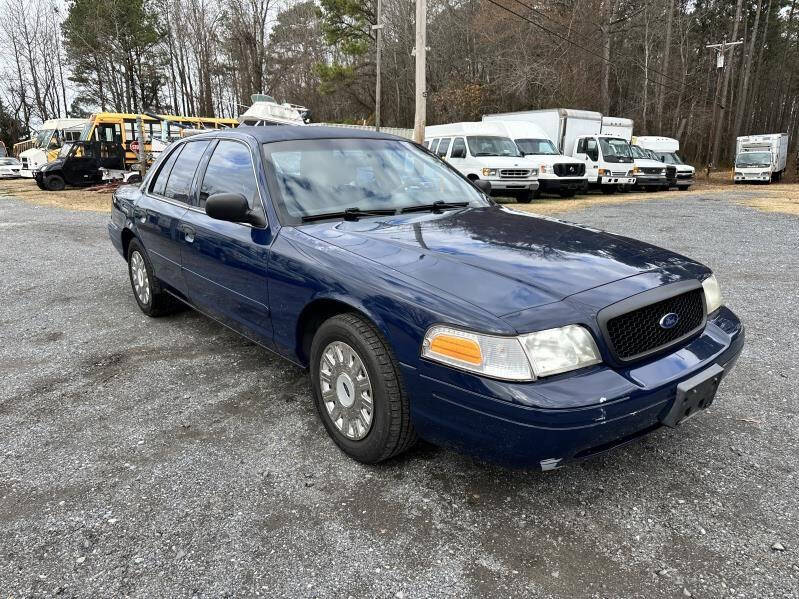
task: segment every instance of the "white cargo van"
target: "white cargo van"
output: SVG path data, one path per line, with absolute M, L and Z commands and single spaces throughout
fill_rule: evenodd
M 676 179 L 673 184 L 680 190 L 687 190 L 695 181 L 695 171 L 694 167 L 684 163 L 678 153 L 679 149 L 679 142 L 677 139 L 660 136 L 637 136 L 632 139 L 633 143 L 645 149 L 650 150 L 663 162 L 667 165 L 673 165 L 676 169 Z
M 734 179 L 735 183 L 746 182 L 763 182 L 767 183 L 780 180 L 785 169 L 788 150 L 788 133 L 779 133 L 775 134 L 766 134 L 737 137 Z
M 44 122 L 39 128 L 32 146 L 19 154 L 19 158 L 22 165 L 20 176 L 33 179 L 33 172 L 48 162 L 55 159 L 64 143 L 79 140 L 84 127 L 88 123 L 87 119 L 63 118 L 61 119 L 51 119 Z
M 573 197 L 575 193 L 585 191 L 587 187 L 586 165 L 584 161 L 562 155 L 558 150 L 555 144 L 539 126 L 530 122 L 514 120 L 502 120 L 496 119 L 491 115 L 485 115 L 483 119 L 503 129 L 508 137 L 513 139 L 520 151 L 527 157 L 532 159 L 538 171 L 538 179 L 539 187 L 536 196 L 543 192 L 558 194 L 562 197 Z
M 663 162 L 654 159 L 649 155 L 647 150 L 635 144 L 631 144 L 631 148 L 635 165 L 635 170 L 636 182 L 632 188 L 660 191 L 661 190 L 668 190 L 670 186 L 667 177 L 667 167 Z
M 567 156 L 583 160 L 586 164 L 586 174 L 589 185 L 596 186 L 606 193 L 613 193 L 621 186 L 628 186 L 636 183 L 633 171 L 635 167 L 628 141 L 622 137 L 601 134 L 602 126 L 602 116 L 599 112 L 558 108 L 486 115 L 484 119 L 514 120 L 530 122 L 537 125 L 556 143 L 558 150 Z
M 522 202 L 529 202 L 539 186 L 537 169 L 532 159 L 524 157 L 512 139 L 508 137 L 503 128 L 484 122 L 460 122 L 426 127 L 424 144 L 429 150 L 448 162 L 471 181 L 485 180 L 490 182 L 493 195 L 512 195 Z

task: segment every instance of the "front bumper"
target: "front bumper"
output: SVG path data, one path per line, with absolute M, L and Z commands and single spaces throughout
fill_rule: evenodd
M 403 364 L 404 377 L 411 399 L 414 427 L 421 437 L 438 444 L 456 446 L 459 450 L 511 466 L 553 468 L 573 460 L 588 457 L 623 444 L 660 428 L 676 397 L 678 384 L 717 364 L 729 372 L 744 346 L 744 327 L 734 313 L 723 307 L 710 317 L 703 333 L 675 352 L 618 369 L 602 365 L 529 383 L 512 383 L 475 377 L 442 375 L 441 366 L 419 360 L 418 368 Z
M 35 178 L 35 171 L 31 169 L 21 169 L 19 175 L 24 178 Z
M 771 173 L 761 174 L 761 171 L 756 173 L 734 173 L 734 182 L 771 182 Z
M 675 184 L 678 187 L 687 187 L 693 185 L 695 181 L 694 175 L 682 175 L 678 174 Z
M 598 183 L 602 185 L 611 185 L 615 184 L 622 185 L 634 185 L 636 182 L 636 177 L 621 177 L 607 176 L 603 176 L 599 178 Z
M 549 179 L 539 178 L 539 187 L 542 191 L 547 192 L 574 191 L 586 191 L 588 184 L 587 179 L 583 178 L 557 178 Z
M 662 175 L 640 175 L 636 175 L 635 183 L 635 187 L 666 187 L 668 184 L 666 177 Z
M 487 179 L 491 184 L 492 192 L 497 191 L 510 191 L 514 192 L 523 191 L 536 191 L 539 187 L 539 180 L 524 180 L 502 179 Z

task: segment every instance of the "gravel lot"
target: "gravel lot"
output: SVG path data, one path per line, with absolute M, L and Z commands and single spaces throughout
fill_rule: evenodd
M 748 326 L 748 345 L 710 411 L 675 431 L 667 430 L 593 460 L 551 473 L 509 471 L 427 445 L 381 467 L 364 467 L 344 457 L 329 439 L 315 415 L 304 373 L 194 312 L 152 321 L 138 312 L 123 264 L 104 233 L 107 215 L 69 211 L 0 198 L 0 518 L 0 596 L 173 596 L 429 597 L 440 596 L 641 597 L 799 597 L 798 399 L 799 305 L 799 216 L 756 211 L 712 193 L 683 193 L 680 198 L 591 207 L 564 217 L 650 241 L 700 259 L 716 269 L 728 302 Z

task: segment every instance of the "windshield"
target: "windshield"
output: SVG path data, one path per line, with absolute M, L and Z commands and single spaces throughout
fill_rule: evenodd
M 660 160 L 668 164 L 680 165 L 684 164 L 683 162 L 677 154 L 673 152 L 660 152 L 656 154 Z
M 18 165 L 19 163 L 17 159 L 13 158 L 0 158 L 0 166 L 13 165 Z
M 736 159 L 736 166 L 743 167 L 753 167 L 762 166 L 766 167 L 771 165 L 771 153 L 767 152 L 745 152 L 738 155 Z
M 280 142 L 263 144 L 270 192 L 275 199 L 282 220 L 293 225 L 310 216 L 338 212 L 353 208 L 363 211 L 376 210 L 398 211 L 405 208 L 427 205 L 436 202 L 467 202 L 471 206 L 485 206 L 490 204 L 480 192 L 443 162 L 408 142 L 389 140 L 363 139 L 318 139 Z
M 89 140 L 89 137 L 92 131 L 94 124 L 93 119 L 87 122 L 84 126 L 80 136 L 80 140 L 85 141 Z
M 467 140 L 472 156 L 506 156 L 517 157 L 521 156 L 518 148 L 514 142 L 509 138 L 496 136 L 468 136 Z
M 42 130 L 37 133 L 36 138 L 35 147 L 41 149 L 47 148 L 49 144 L 55 130 L 53 129 L 45 129 L 47 130 Z
M 634 159 L 648 159 L 650 158 L 644 150 L 638 146 L 632 145 L 631 148 Z
M 620 138 L 606 138 L 600 137 L 599 140 L 604 160 L 608 162 L 632 162 L 632 154 L 629 143 L 625 140 Z
M 523 154 L 528 155 L 559 155 L 558 151 L 552 142 L 548 139 L 515 139 L 516 144 Z
M 65 158 L 76 144 L 75 143 L 67 142 L 61 148 L 58 155 L 59 158 Z

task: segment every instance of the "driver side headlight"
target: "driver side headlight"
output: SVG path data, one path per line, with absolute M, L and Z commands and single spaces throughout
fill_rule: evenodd
M 497 171 L 496 170 L 496 169 L 487 168 L 483 168 L 482 171 L 483 176 L 488 177 L 492 176 L 496 176 Z
M 538 378 L 561 373 L 599 363 L 601 358 L 591 333 L 582 326 L 573 325 L 512 337 L 489 335 L 458 329 L 444 325 L 435 325 L 427 331 L 422 344 L 422 357 L 463 370 L 499 379 L 515 381 L 532 381 Z
M 708 314 L 713 312 L 723 305 L 723 299 L 721 294 L 720 287 L 715 275 L 711 275 L 702 282 L 702 286 L 704 291 Z

